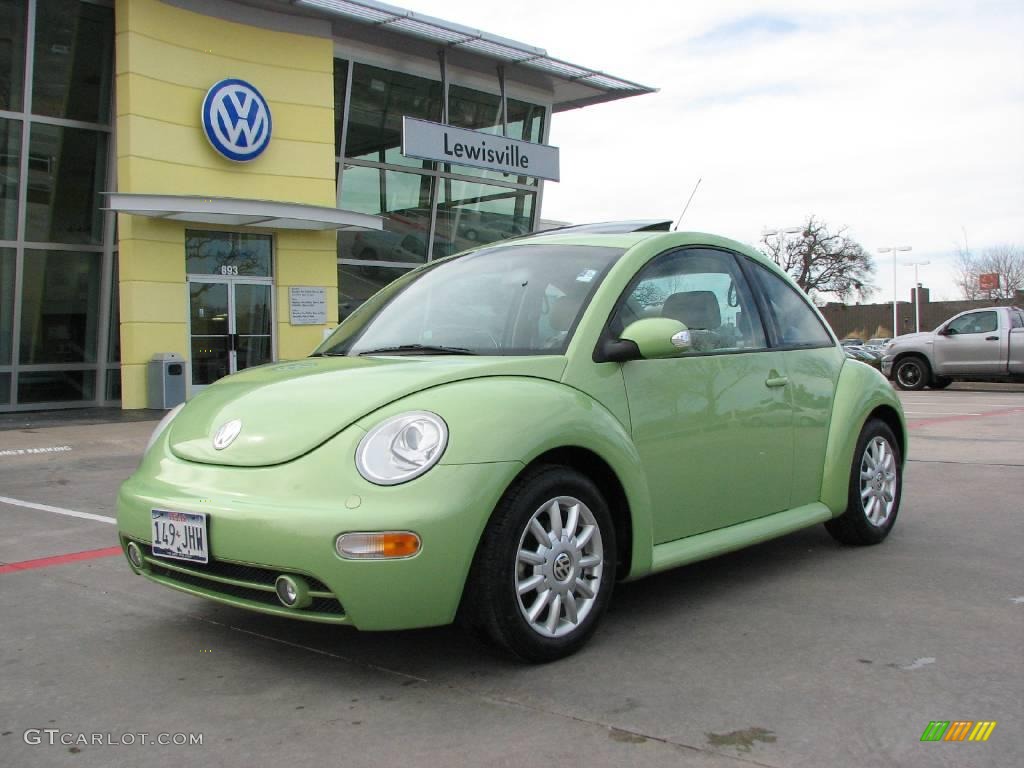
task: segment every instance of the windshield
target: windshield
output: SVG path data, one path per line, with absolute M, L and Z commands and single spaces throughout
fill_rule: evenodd
M 539 244 L 485 248 L 411 272 L 382 289 L 348 318 L 313 354 L 320 355 L 400 354 L 450 354 L 517 355 L 564 354 L 579 318 L 602 280 L 623 249 L 593 246 Z

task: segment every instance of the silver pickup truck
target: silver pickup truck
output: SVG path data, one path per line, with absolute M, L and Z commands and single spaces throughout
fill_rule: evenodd
M 899 336 L 885 350 L 881 365 L 882 372 L 902 390 L 918 390 L 927 386 L 940 390 L 955 380 L 1024 381 L 1024 310 L 1017 307 L 990 307 L 957 314 L 933 331 Z

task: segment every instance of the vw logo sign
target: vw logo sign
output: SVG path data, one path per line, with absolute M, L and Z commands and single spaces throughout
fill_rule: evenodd
M 271 113 L 266 100 L 254 86 L 240 79 L 226 79 L 218 82 L 209 89 L 203 101 L 201 115 L 205 135 L 215 150 L 229 160 L 240 162 L 252 161 L 265 150 L 270 141 L 272 129 Z
M 234 419 L 223 424 L 216 432 L 213 439 L 213 445 L 216 450 L 222 450 L 228 447 L 238 436 L 242 428 L 242 423 L 239 419 Z

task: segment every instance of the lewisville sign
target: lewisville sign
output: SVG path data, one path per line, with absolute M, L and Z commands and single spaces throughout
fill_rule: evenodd
M 403 116 L 401 153 L 406 157 L 474 167 L 506 173 L 515 176 L 528 176 L 555 181 L 559 181 L 559 151 L 557 147 L 507 138 L 503 136 L 450 126 Z

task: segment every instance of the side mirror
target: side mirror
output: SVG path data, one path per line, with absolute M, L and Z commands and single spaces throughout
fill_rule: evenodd
M 692 345 L 691 333 L 683 323 L 669 318 L 645 318 L 632 323 L 621 333 L 620 342 L 632 342 L 642 359 L 651 359 L 672 358 L 690 350 Z

